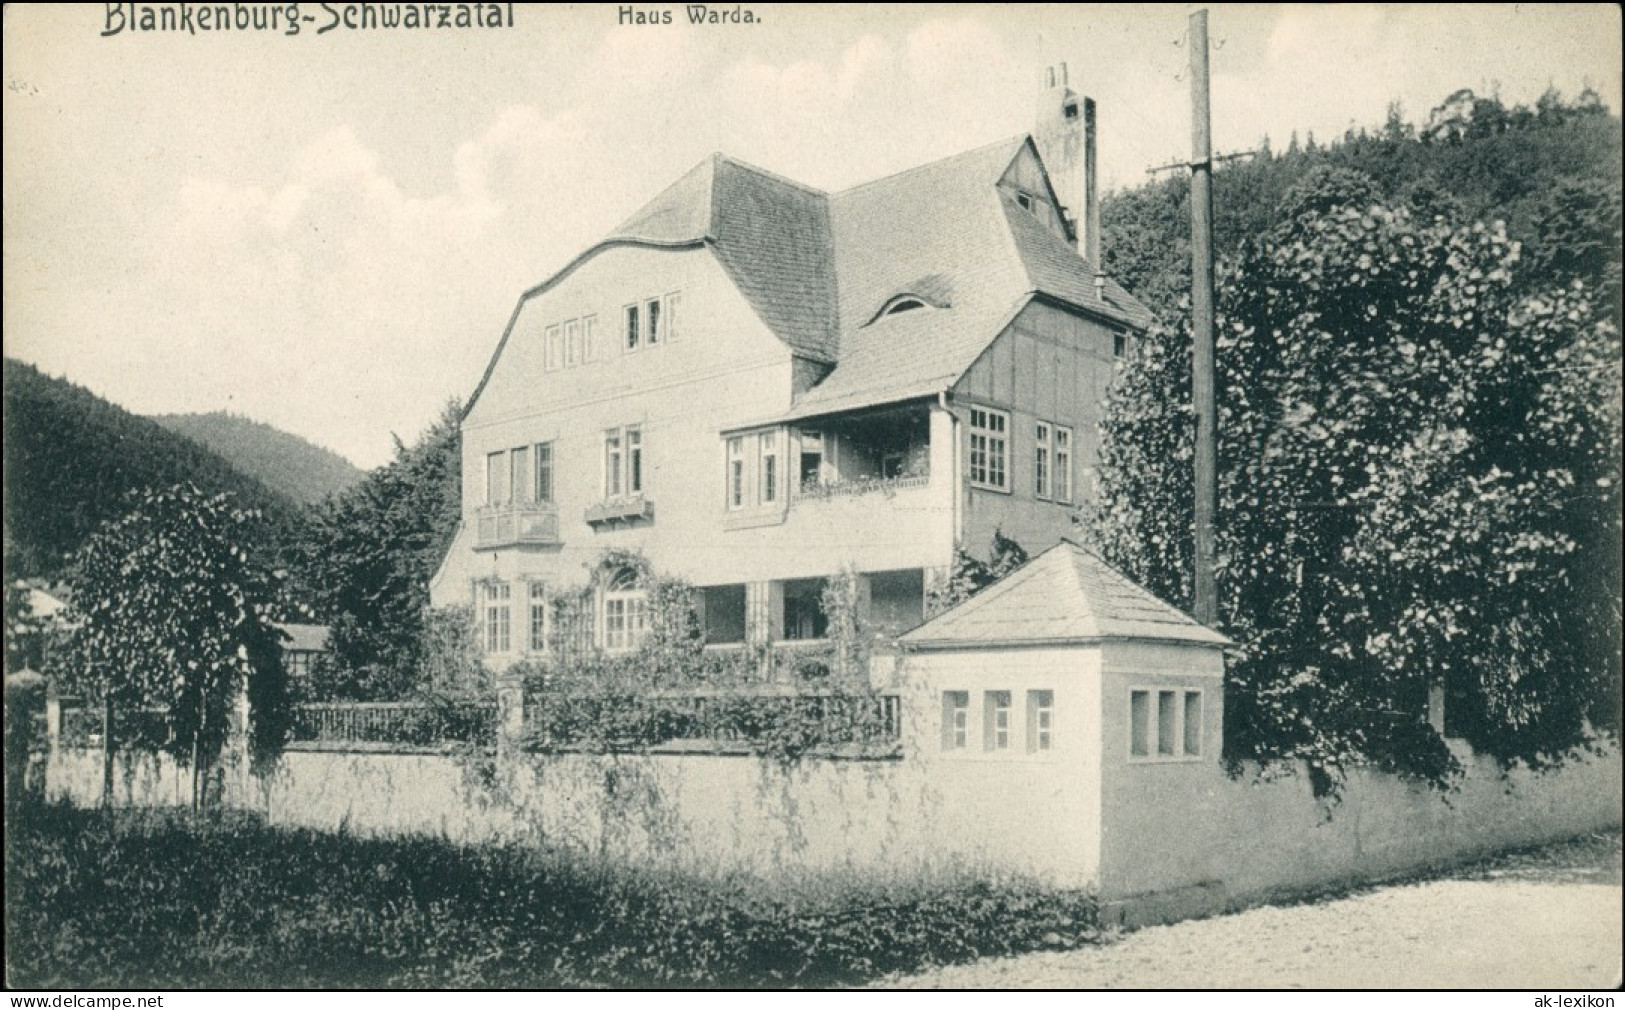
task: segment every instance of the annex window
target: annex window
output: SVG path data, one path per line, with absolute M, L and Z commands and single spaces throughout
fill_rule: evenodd
M 1027 694 L 1027 749 L 1029 753 L 1047 752 L 1053 749 L 1053 735 L 1054 699 L 1052 690 L 1029 690 Z
M 745 479 L 744 437 L 737 436 L 727 439 L 727 478 L 728 482 L 727 495 L 728 508 L 733 511 L 742 508 L 745 501 Z
M 763 432 L 759 437 L 760 466 L 759 489 L 759 502 L 764 505 L 775 503 L 779 481 L 779 465 L 778 432 Z
M 1052 480 L 1054 499 L 1059 502 L 1070 503 L 1073 497 L 1072 452 L 1072 432 L 1070 428 L 1056 425 L 1053 430 L 1054 450 L 1054 460 Z
M 1051 491 L 1051 425 L 1038 421 L 1035 432 L 1034 483 L 1034 495 L 1041 499 L 1049 499 Z
M 485 504 L 493 506 L 508 504 L 510 497 L 508 461 L 506 450 L 487 454 L 486 477 L 486 491 Z
M 1009 489 L 1006 463 L 1008 415 L 1000 411 L 973 407 L 970 411 L 969 453 L 969 474 L 972 485 L 1005 492 Z
M 1202 692 L 1198 690 L 1157 689 L 1130 691 L 1130 758 L 1151 760 L 1169 760 L 1200 757 L 1202 753 L 1203 724 Z
M 546 652 L 549 648 L 551 615 L 546 585 L 538 582 L 531 582 L 528 591 L 529 617 L 527 644 L 528 651 L 536 653 Z
M 984 726 L 984 749 L 989 752 L 1004 751 L 1010 749 L 1011 711 L 1011 691 L 989 691 L 984 694 L 983 716 Z
M 942 750 L 961 750 L 966 748 L 968 743 L 969 691 L 945 691 L 942 697 Z
M 607 652 L 624 652 L 633 650 L 642 644 L 647 627 L 646 594 L 637 584 L 635 576 L 629 572 L 621 572 L 606 588 L 603 598 L 603 643 Z
M 553 446 L 551 442 L 537 443 L 534 447 L 534 500 L 539 503 L 549 504 L 554 501 L 553 468 Z
M 629 352 L 637 350 L 641 343 L 640 308 L 636 303 L 624 307 L 625 326 L 624 330 L 625 350 Z
M 507 653 L 511 649 L 510 624 L 510 609 L 511 587 L 506 582 L 487 582 L 481 584 L 483 636 L 484 651 L 493 654 Z

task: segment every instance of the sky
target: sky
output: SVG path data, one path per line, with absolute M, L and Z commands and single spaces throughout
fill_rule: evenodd
M 1032 129 L 1044 66 L 1066 61 L 1073 89 L 1099 102 L 1101 177 L 1106 188 L 1138 185 L 1149 167 L 1189 158 L 1188 4 L 1019 6 L 755 5 L 759 23 L 689 26 L 683 5 L 637 4 L 636 12 L 671 11 L 672 25 L 620 25 L 618 5 L 515 6 L 512 29 L 326 31 L 324 4 L 300 3 L 301 32 L 105 32 L 109 4 L 4 7 L 4 353 L 65 377 L 139 414 L 228 410 L 298 434 L 370 468 L 390 459 L 396 437 L 411 443 L 451 402 L 471 394 L 518 299 L 714 150 L 814 186 L 835 190 Z M 1531 104 L 1549 85 L 1572 97 L 1588 85 L 1617 113 L 1621 89 L 1620 10 L 1604 5 L 1209 5 L 1214 149 L 1249 150 L 1268 134 L 1279 150 L 1293 130 L 1326 139 L 1381 122 L 1394 99 L 1415 122 L 1459 87 Z

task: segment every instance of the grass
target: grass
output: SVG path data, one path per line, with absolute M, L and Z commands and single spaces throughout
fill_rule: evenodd
M 885 975 L 994 955 L 1076 947 L 1098 939 L 1093 901 L 1020 883 L 993 885 L 963 878 L 884 883 L 836 877 L 810 878 L 779 892 L 750 881 L 721 882 L 601 867 L 569 854 L 514 846 L 460 846 L 429 838 L 373 839 L 273 827 L 246 815 L 228 814 L 196 824 L 175 813 L 89 811 L 49 806 L 6 818 L 6 982 L 24 988 L 355 987 L 827 987 L 861 983 Z

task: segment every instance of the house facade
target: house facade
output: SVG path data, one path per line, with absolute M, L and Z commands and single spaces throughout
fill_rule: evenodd
M 597 646 L 611 652 L 635 647 L 648 619 L 636 572 L 602 572 L 598 560 L 631 552 L 696 587 L 707 642 L 719 644 L 819 640 L 826 630 L 819 599 L 826 579 L 846 569 L 859 573 L 860 605 L 871 628 L 897 634 L 922 622 L 929 589 L 947 574 L 957 545 L 982 551 L 998 528 L 1034 553 L 1058 542 L 1091 494 L 1098 416 L 1118 360 L 1151 320 L 1145 308 L 1100 272 L 1089 230 L 1094 108 L 1051 72 L 1036 131 L 837 193 L 824 193 L 718 154 L 697 165 L 608 236 L 522 296 L 463 418 L 463 523 L 430 587 L 434 606 L 473 605 L 487 658 L 497 667 L 550 650 L 555 593 L 593 583 Z

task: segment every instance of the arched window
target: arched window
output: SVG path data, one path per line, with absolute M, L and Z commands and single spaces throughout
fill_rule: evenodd
M 604 651 L 612 653 L 622 653 L 634 650 L 641 645 L 647 630 L 647 596 L 638 573 L 630 567 L 622 567 L 605 584 L 602 596 L 602 640 Z
M 913 310 L 921 309 L 926 307 L 924 302 L 917 298 L 902 298 L 894 302 L 885 310 L 884 315 L 894 315 Z

